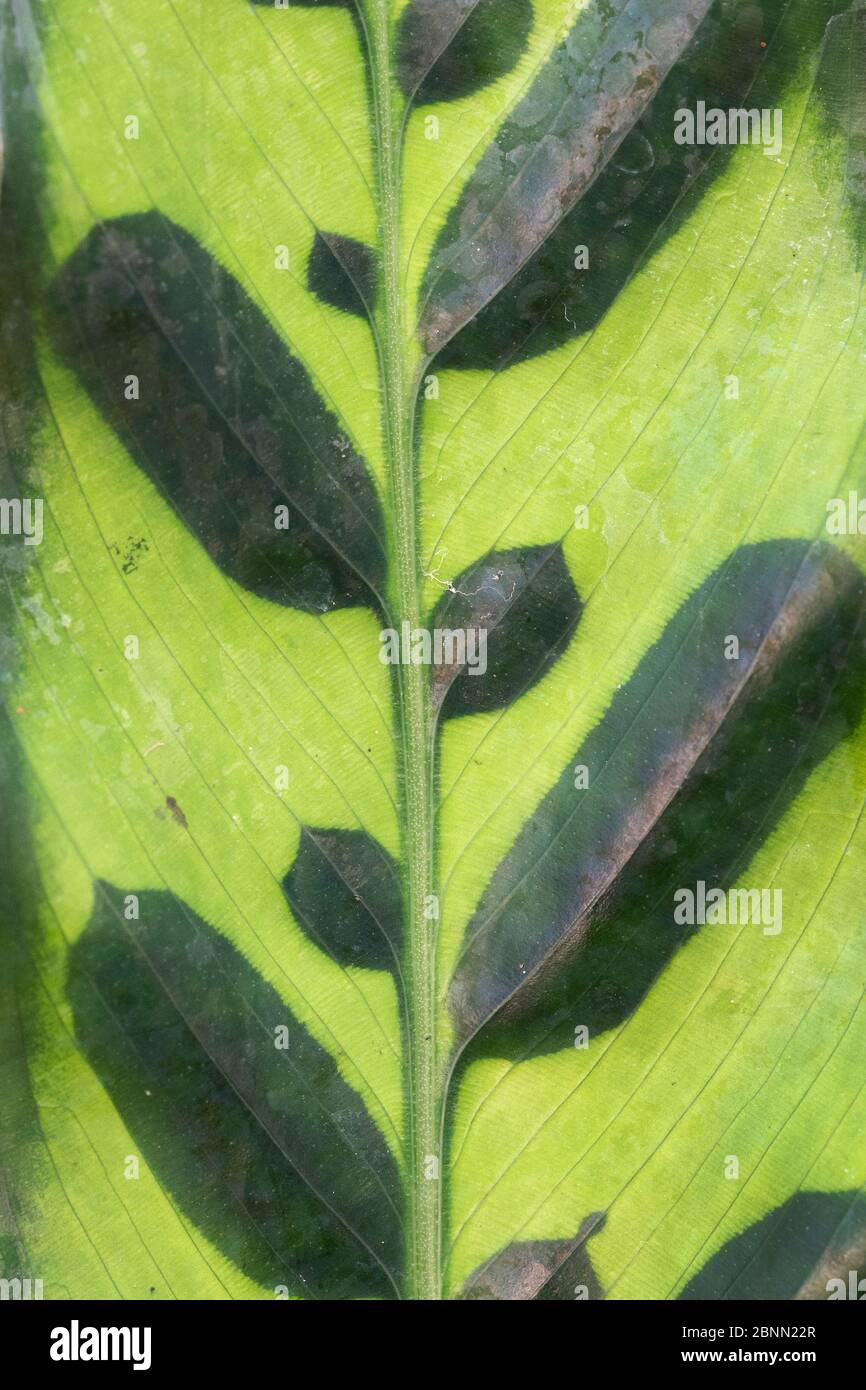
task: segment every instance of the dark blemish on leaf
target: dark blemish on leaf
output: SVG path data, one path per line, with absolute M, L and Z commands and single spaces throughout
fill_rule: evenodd
M 574 1236 L 568 1239 L 514 1242 L 500 1251 L 471 1274 L 458 1296 L 459 1300 L 486 1301 L 574 1301 L 576 1285 L 584 1285 L 588 1300 L 597 1301 L 605 1297 L 585 1245 L 589 1238 L 603 1229 L 606 1219 L 605 1212 L 595 1211 L 588 1216 Z
M 402 906 L 398 866 L 379 843 L 363 831 L 304 827 L 295 861 L 283 881 L 283 889 L 297 923 L 313 941 L 339 963 L 374 970 L 394 970 L 399 959 L 402 929 Z
M 776 105 L 776 101 L 752 99 L 755 90 L 769 90 L 762 68 L 768 53 L 741 35 L 742 8 L 715 5 L 664 80 L 655 65 L 660 90 L 598 176 L 508 284 L 445 347 L 436 366 L 492 370 L 538 356 L 595 327 L 634 273 L 669 240 L 693 211 L 695 203 L 724 172 L 735 147 L 680 147 L 673 143 L 674 114 L 680 108 L 693 108 L 698 99 L 717 107 Z M 823 25 L 816 11 L 810 36 L 795 42 L 775 29 L 786 9 L 786 0 L 765 0 L 763 21 L 774 32 L 773 59 L 782 80 L 797 70 L 809 43 L 818 43 Z M 832 96 L 832 78 L 817 85 L 837 112 L 834 122 L 837 133 L 844 130 L 844 104 Z M 573 256 L 577 245 L 588 246 L 591 271 L 574 277 Z M 847 24 L 839 42 L 852 42 Z
M 138 558 L 148 551 L 149 547 L 145 538 L 134 538 L 130 535 L 123 544 L 111 543 L 108 548 L 119 560 L 121 569 L 124 574 L 134 572 L 138 567 Z
M 271 9 L 282 8 L 315 8 L 319 7 L 344 8 L 349 8 L 353 0 L 289 0 L 288 6 L 277 6 L 274 0 L 249 0 L 254 5 L 266 7 Z
M 377 268 L 375 254 L 371 248 L 361 242 L 332 233 L 317 231 L 307 267 L 307 288 L 322 301 L 344 312 L 364 318 L 374 306 L 377 286 Z M 345 440 L 343 452 L 349 448 L 349 441 Z
M 457 662 L 432 667 L 433 706 L 446 717 L 481 713 L 507 706 L 536 684 L 560 656 L 579 619 L 583 607 L 562 554 L 560 542 L 487 554 L 451 581 L 431 616 L 430 627 L 444 631 L 460 630 L 484 634 L 485 669 L 472 669 Z
M 165 800 L 166 805 L 176 822 L 185 828 L 188 828 L 188 823 L 186 818 L 175 798 L 171 796 L 167 796 Z
M 866 1199 L 854 1189 L 834 1192 L 801 1191 L 731 1238 L 713 1255 L 678 1295 L 679 1300 L 734 1301 L 742 1300 L 825 1301 L 833 1288 L 848 1290 L 852 1277 L 855 1288 L 866 1269 Z

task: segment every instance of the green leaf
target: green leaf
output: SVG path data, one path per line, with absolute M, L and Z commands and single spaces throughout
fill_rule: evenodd
M 863 297 L 866 142 L 866 9 L 847 0 L 357 0 L 143 0 L 133 7 L 58 0 L 3 11 L 5 169 L 0 207 L 0 850 L 0 1277 L 41 1278 L 46 1298 L 549 1300 L 839 1298 L 863 1277 L 866 826 L 866 312 Z M 697 136 L 699 105 L 718 116 L 713 143 Z

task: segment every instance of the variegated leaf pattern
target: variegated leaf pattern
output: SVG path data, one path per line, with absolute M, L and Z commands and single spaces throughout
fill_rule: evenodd
M 3 17 L 5 167 L 0 216 L 3 780 L 0 982 L 0 1276 L 42 1278 L 46 1297 L 364 1300 L 819 1299 L 864 1267 L 866 650 L 864 238 L 866 206 L 866 9 L 836 0 L 215 0 L 12 0 Z

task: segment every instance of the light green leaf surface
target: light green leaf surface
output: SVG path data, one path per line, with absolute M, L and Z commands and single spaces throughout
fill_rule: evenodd
M 238 0 L 14 1 L 6 26 L 8 185 L 4 192 L 3 495 L 45 498 L 43 543 L 3 535 L 4 785 L 12 786 L 3 836 L 12 868 L 0 899 L 3 916 L 0 1273 L 31 1273 L 54 1298 L 269 1298 L 292 1278 L 265 1280 L 163 1174 L 86 1046 L 70 990 L 70 952 L 86 938 L 98 882 L 121 894 L 169 894 L 235 950 L 326 1055 L 365 1111 L 403 1186 L 407 1273 L 389 1291 L 420 1298 L 456 1297 L 477 1270 L 516 1242 L 571 1242 L 582 1231 L 577 1283 L 609 1298 L 674 1299 L 732 1239 L 805 1193 L 855 1195 L 866 1183 L 866 825 L 866 725 L 852 724 L 748 843 L 734 885 L 783 891 L 784 929 L 709 925 L 689 937 L 618 1025 L 590 1034 L 589 1045 L 450 1055 L 456 1025 L 446 999 L 468 927 L 500 862 L 685 602 L 741 547 L 774 541 L 827 543 L 866 573 L 864 537 L 827 534 L 827 503 L 865 485 L 866 316 L 862 304 L 866 146 L 866 11 L 829 3 L 771 5 L 760 34 L 743 21 L 742 44 L 763 43 L 758 104 L 784 111 L 781 153 L 750 144 L 713 153 L 675 200 L 650 202 L 651 241 L 593 326 L 495 370 L 428 359 L 424 344 L 425 274 L 496 137 L 566 53 L 592 75 L 610 10 L 632 38 L 644 6 L 598 0 L 535 0 L 525 49 L 496 79 L 457 98 L 406 107 L 392 70 L 402 2 L 275 7 Z M 48 312 L 58 275 L 95 226 L 153 210 L 190 235 L 238 284 L 297 361 L 374 482 L 386 527 L 389 624 L 423 622 L 455 579 L 488 554 L 561 543 L 581 611 L 558 658 L 508 706 L 433 724 L 424 667 L 390 668 L 378 660 L 383 613 L 355 605 L 317 613 L 270 601 L 229 578 L 122 441 L 53 340 Z M 308 828 L 366 833 L 401 867 L 404 955 L 395 972 L 339 957 L 283 887 Z M 307 266 L 318 231 L 373 247 L 379 275 L 372 321 L 327 302 L 308 287 Z M 154 1088 L 150 1125 L 184 1139 L 185 1106 Z M 623 113 L 624 127 L 650 118 L 654 89 Z M 667 5 L 692 32 L 707 6 Z M 508 284 L 526 255 L 516 252 L 485 300 Z M 710 22 L 753 6 L 716 3 Z M 670 37 L 669 67 L 689 46 Z M 534 1297 L 518 1279 L 502 1297 Z M 125 362 L 108 363 L 122 393 Z

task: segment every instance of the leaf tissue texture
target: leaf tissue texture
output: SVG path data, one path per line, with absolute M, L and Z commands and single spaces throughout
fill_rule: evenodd
M 41 1279 L 45 1299 L 552 1301 L 835 1300 L 866 1280 L 866 22 L 860 0 L 149 0 L 10 0 L 0 20 L 4 130 L 0 242 L 0 1281 Z

